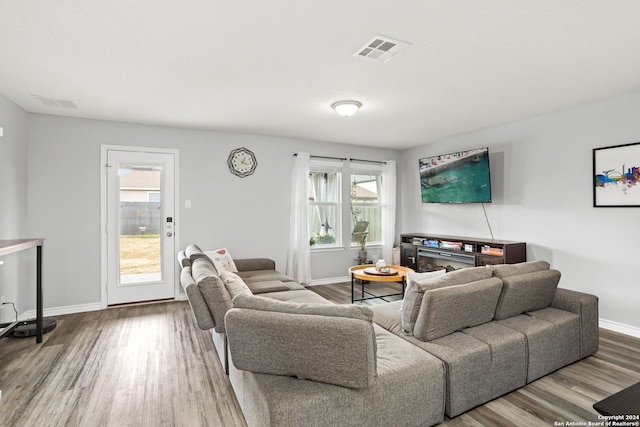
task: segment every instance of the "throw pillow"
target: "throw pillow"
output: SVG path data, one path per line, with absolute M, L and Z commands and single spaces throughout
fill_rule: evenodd
M 224 270 L 220 274 L 219 276 L 228 292 L 232 300 L 238 295 L 252 295 L 252 291 L 238 275 L 232 272 Z
M 421 272 L 412 272 L 408 273 L 407 278 L 407 283 L 405 291 L 405 295 L 401 304 L 400 309 L 402 311 L 405 304 L 414 304 L 415 302 L 416 292 L 410 292 L 411 287 L 417 283 L 421 283 L 430 279 L 444 275 L 446 273 L 446 269 L 441 269 L 435 271 L 419 273 Z M 409 298 L 406 297 L 409 295 Z
M 204 252 L 211 260 L 219 273 L 225 270 L 233 272 L 239 272 L 229 252 L 226 248 L 222 248 L 214 251 L 206 251 Z

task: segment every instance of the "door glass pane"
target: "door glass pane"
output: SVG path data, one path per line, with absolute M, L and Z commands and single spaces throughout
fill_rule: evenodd
M 122 165 L 119 169 L 120 229 L 119 250 L 120 284 L 128 284 L 158 281 L 162 280 L 161 255 L 162 210 L 161 205 L 161 169 L 150 167 L 138 167 L 131 165 Z

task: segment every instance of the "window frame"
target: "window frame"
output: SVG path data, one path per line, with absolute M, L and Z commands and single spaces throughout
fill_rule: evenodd
M 311 197 L 308 198 L 308 208 L 310 212 L 308 215 L 308 236 L 311 241 L 312 237 L 311 222 L 311 210 L 317 207 L 335 207 L 335 223 L 331 228 L 336 242 L 330 243 L 317 243 L 311 246 L 311 251 L 319 251 L 343 248 L 343 232 L 342 227 L 343 205 L 343 192 L 342 188 L 343 176 L 343 163 L 335 161 L 317 160 L 311 159 L 310 163 L 309 192 L 311 193 L 313 184 L 311 178 L 311 174 L 316 173 L 335 173 L 336 177 L 336 202 L 311 200 Z
M 381 221 L 383 205 L 382 200 L 382 193 L 384 190 L 384 185 L 382 182 L 382 176 L 383 174 L 382 165 L 374 164 L 367 164 L 351 163 L 349 170 L 349 186 L 350 190 L 349 195 L 349 210 L 351 221 L 351 230 L 353 230 L 355 225 L 353 210 L 354 207 L 376 207 L 379 209 L 380 219 L 379 229 L 376 233 L 380 236 L 380 240 L 366 242 L 367 247 L 377 247 L 382 245 L 382 221 Z M 353 177 L 356 176 L 362 176 L 364 175 L 377 176 L 381 180 L 377 188 L 377 202 L 354 202 L 352 197 Z M 350 235 L 350 244 L 351 248 L 360 246 L 358 242 L 353 242 Z

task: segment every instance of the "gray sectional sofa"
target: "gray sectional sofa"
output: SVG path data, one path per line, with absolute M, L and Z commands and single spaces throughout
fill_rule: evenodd
M 200 329 L 211 329 L 218 354 L 228 373 L 230 380 L 248 424 L 252 426 L 350 425 L 377 426 L 397 425 L 416 426 L 434 425 L 527 384 L 559 368 L 595 353 L 598 347 L 598 301 L 595 296 L 558 288 L 560 273 L 542 262 L 469 268 L 437 276 L 416 274 L 409 282 L 404 300 L 375 306 L 335 305 L 276 271 L 274 262 L 266 259 L 237 260 L 237 275 L 217 271 L 198 246 L 191 245 L 178 255 L 182 270 L 181 279 Z

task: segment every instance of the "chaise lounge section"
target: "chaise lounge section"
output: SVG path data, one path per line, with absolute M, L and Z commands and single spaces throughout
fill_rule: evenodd
M 292 279 L 276 270 L 274 261 L 266 258 L 235 259 L 236 273 L 225 271 L 218 272 L 210 257 L 198 245 L 192 244 L 178 254 L 178 261 L 182 269 L 180 279 L 195 317 L 197 325 L 202 329 L 211 331 L 216 350 L 227 374 L 229 373 L 228 350 L 224 316 L 232 306 L 231 300 L 239 294 L 254 294 L 284 301 L 330 304 L 327 300 L 301 286 Z
M 218 271 L 204 251 L 195 245 L 190 245 L 177 256 L 182 269 L 181 282 L 200 328 L 211 329 L 217 352 L 229 378 L 247 423 L 252 426 L 349 425 L 383 426 L 394 425 L 433 425 L 443 421 L 444 403 L 444 367 L 441 361 L 372 322 L 373 314 L 368 307 L 335 305 L 275 270 L 275 262 L 267 259 L 236 260 L 237 276 L 244 279 L 249 290 L 236 293 L 239 286 L 228 286 L 228 274 Z

